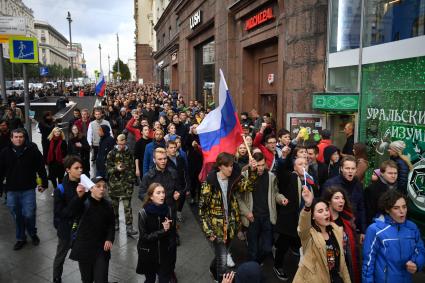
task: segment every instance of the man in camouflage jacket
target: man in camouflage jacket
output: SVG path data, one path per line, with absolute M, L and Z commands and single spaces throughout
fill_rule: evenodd
M 125 220 L 127 228 L 127 236 L 133 236 L 137 234 L 136 230 L 133 229 L 133 219 L 131 205 L 131 196 L 132 198 L 134 184 L 136 180 L 134 158 L 127 146 L 126 136 L 122 134 L 117 137 L 117 145 L 108 154 L 106 163 L 109 186 L 109 193 L 116 218 L 115 225 L 115 229 L 119 230 L 119 209 L 119 201 L 122 200 L 125 214 Z
M 208 239 L 212 242 L 215 250 L 215 257 L 210 266 L 210 270 L 216 280 L 221 282 L 223 275 L 226 271 L 229 254 L 228 249 L 232 240 L 241 226 L 239 209 L 236 196 L 236 192 L 252 191 L 253 187 L 251 178 L 241 178 L 240 170 L 237 166 L 233 167 L 234 161 L 234 156 L 227 153 L 220 153 L 217 158 L 214 168 L 209 174 L 202 186 L 199 204 L 199 213 L 203 231 Z

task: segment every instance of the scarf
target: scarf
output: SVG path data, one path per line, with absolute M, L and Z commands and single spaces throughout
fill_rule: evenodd
M 388 183 L 382 176 L 383 175 L 379 175 L 379 178 L 383 184 L 384 183 L 386 186 L 387 184 L 388 189 L 391 190 L 397 189 L 397 182 L 396 182 L 392 184 Z
M 168 216 L 167 215 L 169 210 L 167 204 L 165 203 L 161 205 L 157 205 L 153 203 L 148 203 L 144 208 L 147 214 L 156 215 L 162 217 Z
M 345 208 L 341 214 L 340 212 L 340 216 L 343 223 L 343 229 L 346 234 L 348 238 L 349 246 L 351 254 L 351 262 L 353 273 L 354 280 L 353 281 L 357 283 L 361 282 L 361 279 L 359 267 L 359 263 L 357 253 L 357 246 L 354 221 L 354 216 L 352 212 L 346 209 Z
M 47 164 L 49 164 L 53 161 L 55 161 L 61 164 L 63 163 L 63 157 L 61 148 L 62 140 L 61 138 L 57 139 L 58 138 L 52 138 L 52 140 L 50 142 L 48 154 L 47 159 Z M 55 145 L 56 143 L 56 147 L 55 149 Z M 56 142 L 57 140 L 57 144 Z

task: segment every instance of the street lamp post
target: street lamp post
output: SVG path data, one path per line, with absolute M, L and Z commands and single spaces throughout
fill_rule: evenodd
M 99 42 L 99 48 L 98 46 L 99 50 L 99 54 L 100 58 L 99 56 L 100 62 L 99 60 L 100 66 L 100 72 L 102 72 L 102 64 L 101 59 L 102 61 L 101 50 L 101 45 Z
M 118 59 L 117 64 L 117 81 L 119 84 L 120 80 L 120 63 L 119 59 L 120 61 L 119 56 L 119 37 L 117 32 L 117 55 Z
M 72 45 L 72 40 L 71 27 L 71 23 L 72 21 L 70 12 L 68 10 L 67 19 L 69 23 L 69 30 L 70 48 L 70 59 L 71 77 L 71 81 L 72 85 L 71 94 L 73 93 L 74 85 L 74 79 L 73 66 L 73 62 Z
M 110 67 L 110 57 L 108 53 L 108 81 L 110 84 L 110 72 L 111 74 Z

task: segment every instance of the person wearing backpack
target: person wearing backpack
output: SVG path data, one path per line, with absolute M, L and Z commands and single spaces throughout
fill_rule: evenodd
M 82 283 L 90 283 L 94 282 L 98 283 L 108 282 L 108 272 L 112 246 L 115 236 L 115 218 L 113 209 L 111 203 L 105 197 L 107 188 L 105 179 L 102 177 L 96 177 L 91 180 L 95 184 L 88 193 L 83 186 L 77 186 L 76 191 L 78 198 L 72 200 L 72 212 L 80 219 L 76 233 L 75 240 L 72 245 L 71 253 L 69 258 L 78 262 Z
M 62 184 L 58 185 L 54 192 L 54 226 L 57 231 L 58 243 L 55 257 L 53 265 L 53 282 L 62 282 L 61 278 L 63 270 L 63 265 L 66 257 L 71 246 L 71 233 L 75 215 L 72 210 L 72 201 L 78 198 L 76 190 L 79 185 L 80 179 L 83 169 L 82 161 L 78 156 L 72 155 L 68 155 L 64 160 L 64 166 L 67 174 L 64 176 Z

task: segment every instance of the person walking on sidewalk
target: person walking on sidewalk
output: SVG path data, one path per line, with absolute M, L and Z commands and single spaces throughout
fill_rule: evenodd
M 230 255 L 228 250 L 233 239 L 238 232 L 240 227 L 240 216 L 239 209 L 236 197 L 236 192 L 244 192 L 248 190 L 252 190 L 253 186 L 250 182 L 250 178 L 241 178 L 239 167 L 234 167 L 235 157 L 231 154 L 223 152 L 217 156 L 214 168 L 208 175 L 206 180 L 202 185 L 199 203 L 199 214 L 201 221 L 203 232 L 214 247 L 215 256 L 210 265 L 210 271 L 216 281 L 221 281 L 224 273 L 226 274 Z M 250 165 L 252 170 L 256 168 L 256 162 L 252 158 Z
M 131 237 L 138 233 L 133 228 L 133 217 L 131 205 L 131 200 L 136 179 L 134 158 L 127 145 L 126 137 L 124 134 L 120 134 L 116 139 L 117 144 L 114 149 L 110 151 L 107 157 L 107 171 L 109 187 L 109 196 L 111 199 L 112 205 L 116 219 L 115 220 L 115 230 L 119 230 L 119 204 L 120 200 L 123 202 L 127 235 Z
M 114 225 L 115 215 L 111 203 L 104 198 L 106 193 L 107 188 L 105 179 L 101 177 L 96 177 L 91 180 L 95 184 L 88 193 L 84 187 L 78 186 L 76 190 L 78 198 L 73 199 L 70 205 L 72 213 L 78 217 L 78 227 L 76 233 L 76 238 L 71 250 L 70 259 L 78 261 L 81 278 L 82 283 L 93 283 L 91 282 L 101 283 L 108 282 L 108 276 L 109 262 L 111 255 L 111 251 L 115 236 Z
M 57 283 L 62 282 L 61 278 L 63 270 L 63 266 L 67 254 L 71 247 L 71 234 L 72 226 L 75 216 L 72 211 L 71 203 L 73 199 L 78 198 L 76 190 L 79 185 L 80 177 L 83 171 L 83 161 L 78 156 L 72 155 L 68 155 L 64 160 L 64 166 L 67 174 L 64 176 L 63 181 L 54 191 L 54 226 L 57 231 L 58 241 L 56 253 L 53 265 L 53 282 Z
M 155 283 L 158 274 L 158 283 L 168 283 L 172 281 L 174 268 L 176 260 L 177 247 L 176 240 L 176 220 L 171 209 L 166 202 L 166 193 L 164 187 L 157 183 L 152 183 L 149 187 L 145 196 L 143 207 L 139 213 L 139 240 L 137 246 L 138 254 L 139 254 L 136 272 L 145 275 L 146 279 L 145 283 Z
M 16 238 L 17 242 L 14 246 L 14 250 L 21 250 L 26 243 L 26 230 L 32 239 L 33 245 L 39 245 L 40 240 L 37 235 L 36 220 L 36 198 L 35 187 L 41 193 L 47 188 L 48 184 L 47 176 L 42 155 L 35 144 L 29 141 L 27 133 L 23 128 L 12 130 L 11 137 L 12 144 L 1 151 L 0 156 L 0 186 L 4 186 L 7 196 L 7 205 L 15 221 L 16 229 Z M 37 184 L 37 174 L 42 180 L 42 184 Z M 3 185 L 4 178 L 6 178 L 6 183 Z
M 264 156 L 261 152 L 253 153 L 253 158 L 257 164 L 255 170 L 248 169 L 242 173 L 245 178 L 251 178 L 251 182 L 254 186 L 252 192 L 247 192 L 237 195 L 238 202 L 240 209 L 242 222 L 244 226 L 248 228 L 247 236 L 248 244 L 248 249 L 250 260 L 255 261 L 261 264 L 267 255 L 271 254 L 273 242 L 273 231 L 272 226 L 276 224 L 277 215 L 276 208 L 276 203 L 280 205 L 285 205 L 289 202 L 283 195 L 278 193 L 278 188 L 276 176 L 267 170 Z
M 96 160 L 100 144 L 101 138 L 99 134 L 99 128 L 101 128 L 101 126 L 106 126 L 109 128 L 109 132 L 112 136 L 112 129 L 109 122 L 107 120 L 103 119 L 103 111 L 101 108 L 97 108 L 94 110 L 94 114 L 95 120 L 91 122 L 90 122 L 89 126 L 87 130 L 87 139 L 88 143 L 91 147 L 93 150 L 92 161 Z

